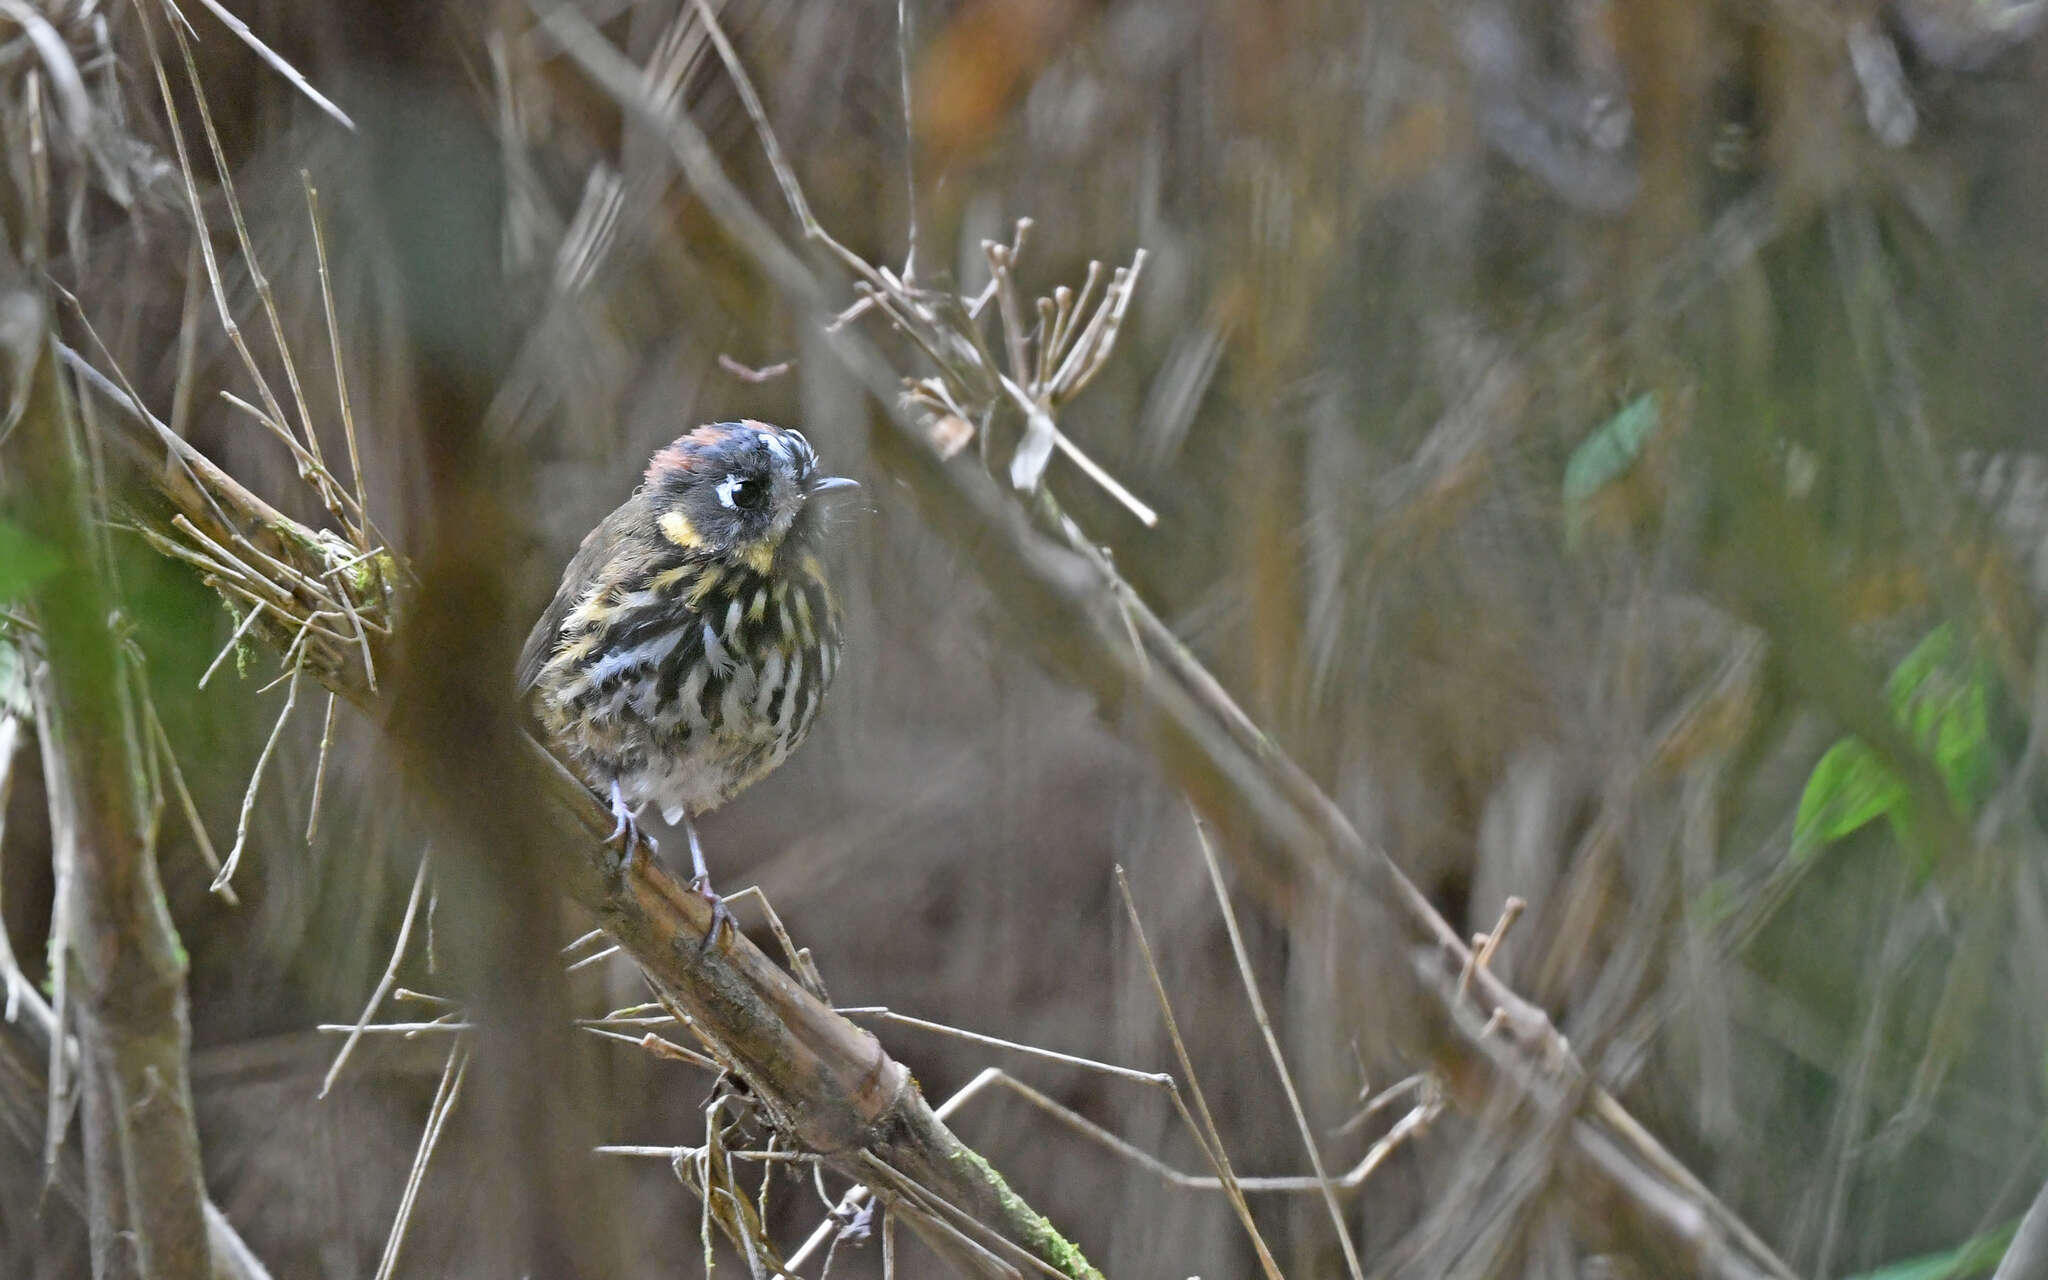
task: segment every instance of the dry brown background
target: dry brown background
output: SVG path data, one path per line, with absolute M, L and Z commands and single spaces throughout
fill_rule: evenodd
M 1244 704 L 1463 930 L 1489 929 L 1509 893 L 1531 903 L 1495 967 L 1552 1015 L 1588 1065 L 1802 1275 L 1850 1276 L 2010 1226 L 2041 1185 L 2048 920 L 2032 739 L 2043 544 L 2048 47 L 2028 37 L 2039 3 L 1611 0 L 1317 3 L 1312 0 L 911 0 L 906 138 L 896 5 L 732 0 L 719 7 L 822 222 L 872 260 L 902 264 L 914 188 L 920 278 L 974 288 L 987 276 L 980 244 L 1035 219 L 1021 273 L 1034 291 L 1148 254 L 1117 357 L 1061 425 L 1161 515 L 1148 531 L 1058 460 L 1050 482 L 1093 538 Z M 985 585 L 864 455 L 870 404 L 678 182 L 670 158 L 538 35 L 524 6 L 250 2 L 238 14 L 360 124 L 346 133 L 193 5 L 200 67 L 257 246 L 319 404 L 333 386 L 299 171 L 320 186 L 372 509 L 398 547 L 418 547 L 451 437 L 483 459 L 504 514 L 502 615 L 478 619 L 478 662 L 504 662 L 581 534 L 626 493 L 648 453 L 697 421 L 753 416 L 803 426 L 830 467 L 869 483 L 833 538 L 850 647 L 819 731 L 787 767 L 702 824 L 722 886 L 761 885 L 836 997 L 1152 1071 L 1174 1065 L 1110 872 L 1124 865 L 1232 1160 L 1242 1173 L 1303 1172 L 1302 1151 L 1249 1013 L 1182 801 L 1079 693 L 1035 665 Z M 367 1276 L 381 1251 L 445 1045 L 368 1044 L 329 1099 L 314 1096 L 336 1046 L 312 1026 L 353 1020 L 384 966 L 429 826 L 407 805 L 384 737 L 343 710 L 315 839 L 304 840 L 323 699 L 307 694 L 268 766 L 231 909 L 172 816 L 159 855 L 191 966 L 194 1082 L 210 1191 L 277 1277 Z M 83 176 L 56 266 L 147 403 L 254 490 L 317 524 L 284 450 L 216 395 L 251 393 L 210 307 L 133 7 L 46 0 L 52 22 L 87 49 L 102 17 L 129 117 L 106 157 L 59 156 Z M 1879 823 L 1810 858 L 1792 855 L 1793 812 L 1815 761 L 1858 717 L 1881 717 L 1884 673 L 1944 618 L 1992 654 L 1991 785 L 1926 866 Z M 1343 1202 L 1369 1269 L 1431 1250 L 1442 1275 L 1655 1275 L 1574 1231 L 1570 1188 L 1537 1159 L 1513 1177 L 1498 1133 L 1451 1114 Z M 1111 1276 L 1251 1275 L 1253 1255 L 1221 1197 L 1171 1187 L 993 1094 L 954 1126 Z M 222 849 L 279 703 L 269 654 L 194 689 L 233 624 L 190 575 L 128 544 L 122 579 L 161 713 Z M 1349 1167 L 1388 1121 L 1336 1136 L 1383 1057 L 1335 910 L 1240 897 L 1255 967 L 1331 1167 Z M 1158 1095 L 1097 1076 L 896 1027 L 881 1034 L 936 1100 L 993 1061 L 1184 1170 L 1202 1158 Z M 480 1161 L 494 1117 L 469 1110 L 434 1159 L 401 1275 L 517 1275 Z M 578 1047 L 606 1141 L 698 1142 L 705 1075 L 595 1041 Z M 658 1161 L 600 1172 L 625 1277 L 698 1274 L 697 1206 Z M 41 982 L 52 878 L 33 751 L 6 814 L 0 905 L 29 977 Z M 0 1275 L 86 1275 L 83 1231 L 37 1205 L 34 1161 L 15 1147 L 0 1164 Z M 790 226 L 728 76 L 700 49 L 679 95 L 762 210 Z M 1599 425 L 1648 392 L 1663 423 L 1623 478 L 1568 512 L 1565 467 Z M 1257 1219 L 1289 1276 L 1344 1274 L 1318 1199 L 1258 1197 Z M 648 63 L 687 4 L 582 4 L 627 57 Z M 598 253 L 562 249 L 596 172 L 624 192 Z M 587 1014 L 642 998 L 624 960 L 575 974 L 570 997 Z M 260 314 L 216 192 L 207 203 L 235 311 Z M 0 73 L 15 104 L 34 52 L 0 10 Z M 793 1183 L 779 1239 L 816 1219 Z M 756 385 L 718 357 L 794 370 Z M 417 953 L 402 984 L 449 991 Z M 880 1274 L 872 1244 L 833 1274 Z M 565 906 L 552 946 L 587 927 Z

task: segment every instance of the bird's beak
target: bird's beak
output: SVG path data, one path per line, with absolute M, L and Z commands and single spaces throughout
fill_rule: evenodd
M 830 476 L 814 479 L 807 490 L 809 496 L 816 497 L 837 491 L 855 490 L 861 487 L 858 481 L 845 477 Z

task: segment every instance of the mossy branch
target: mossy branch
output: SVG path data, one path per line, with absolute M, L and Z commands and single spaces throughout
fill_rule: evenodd
M 46 297 L 4 247 L 0 250 L 0 314 L 11 316 L 0 355 L 15 385 L 0 384 L 0 404 L 6 404 L 7 449 L 0 472 L 10 511 L 28 536 L 51 549 L 60 568 L 32 587 L 25 602 L 37 628 L 39 658 L 31 682 L 48 796 L 57 886 L 51 937 L 58 1009 L 76 1029 L 84 1101 L 85 1173 L 95 1274 L 202 1279 L 212 1273 L 205 1195 L 187 1066 L 190 1035 L 185 987 L 186 957 L 170 919 L 143 813 L 138 725 L 130 679 L 111 620 L 116 614 L 101 502 L 91 482 L 85 441 L 55 355 Z M 69 1068 L 66 1055 L 52 1051 L 52 1096 Z
M 535 846 L 546 850 L 564 892 L 594 915 L 665 997 L 681 1009 L 793 1141 L 907 1207 L 935 1194 L 992 1237 L 1067 1276 L 1097 1276 L 1083 1255 L 938 1120 L 904 1067 L 891 1058 L 872 1035 L 834 1012 L 741 935 L 700 951 L 711 917 L 709 905 L 649 859 L 637 859 L 631 877 L 619 876 L 616 856 L 601 843 L 614 824 L 608 809 L 537 742 L 522 736 L 503 794 L 532 798 Z M 233 602 L 253 590 L 276 616 L 249 633 L 280 650 L 299 644 L 307 673 L 382 725 L 392 716 L 391 696 L 370 681 L 389 639 L 373 629 L 355 643 L 304 627 L 311 613 L 341 603 L 365 618 L 392 619 L 401 604 L 395 584 L 410 580 L 404 562 L 387 551 L 367 574 L 333 571 L 346 546 L 277 512 L 110 386 L 105 389 L 128 412 L 108 417 L 109 433 L 147 485 L 135 498 L 136 521 L 152 544 L 184 560 L 204 541 L 223 548 L 257 547 L 285 569 L 246 556 L 232 579 L 204 566 L 209 579 Z M 917 1211 L 904 1216 L 932 1247 L 972 1274 L 1002 1274 L 986 1248 L 969 1249 Z
M 1556 1140 L 1588 1234 L 1715 1278 L 1791 1277 L 1787 1264 L 1591 1077 L 1546 1015 L 1497 979 L 1383 850 L 1368 843 L 1308 774 L 1273 744 L 1036 482 L 1013 463 L 1009 480 L 1028 500 L 1002 492 L 983 464 L 963 454 L 948 464 L 933 448 L 933 400 L 978 419 L 1010 407 L 1043 418 L 1050 400 L 1011 392 L 961 300 L 925 292 L 852 254 L 817 223 L 757 108 L 754 117 L 795 219 L 849 274 L 856 289 L 934 360 L 937 379 L 907 379 L 867 340 L 840 322 L 832 292 L 735 185 L 695 121 L 652 103 L 635 68 L 583 18 L 546 0 L 531 0 L 547 35 L 637 123 L 663 137 L 698 199 L 774 288 L 823 331 L 846 372 L 887 411 L 875 417 L 872 443 L 879 460 L 914 493 L 929 520 L 978 570 L 996 600 L 1020 622 L 1045 664 L 1093 695 L 1104 718 L 1153 757 L 1217 827 L 1236 865 L 1283 917 L 1307 902 L 1338 903 L 1350 914 L 1358 982 L 1383 993 L 1396 1022 L 1377 1031 L 1437 1067 L 1456 1103 L 1475 1113 L 1503 1099 L 1527 1108 Z M 743 70 L 728 52 L 728 68 L 748 98 Z M 1054 429 L 1028 420 L 1025 441 Z M 698 6 L 716 40 L 716 16 Z

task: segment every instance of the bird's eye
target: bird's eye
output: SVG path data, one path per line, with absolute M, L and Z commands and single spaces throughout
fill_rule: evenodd
M 757 511 L 765 506 L 768 494 L 768 486 L 760 480 L 748 478 L 734 481 L 729 491 L 732 506 L 738 510 Z

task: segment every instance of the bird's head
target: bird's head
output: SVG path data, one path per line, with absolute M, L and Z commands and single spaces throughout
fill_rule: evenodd
M 801 539 L 813 527 L 806 514 L 820 494 L 858 487 L 851 479 L 818 475 L 816 454 L 801 432 L 749 420 L 700 426 L 655 454 L 647 467 L 643 491 L 653 505 L 661 537 L 689 551 L 766 574 L 793 533 Z

